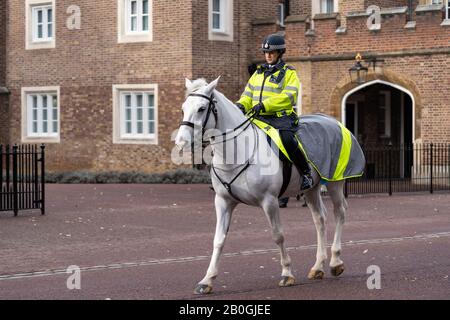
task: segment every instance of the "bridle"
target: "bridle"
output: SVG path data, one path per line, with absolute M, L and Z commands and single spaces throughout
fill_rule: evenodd
M 254 157 L 255 152 L 257 148 L 258 142 L 258 134 L 255 132 L 256 140 L 252 156 L 248 159 L 241 170 L 235 176 L 230 182 L 224 182 L 217 173 L 216 168 L 211 164 L 212 171 L 213 171 L 217 178 L 228 192 L 232 198 L 239 202 L 246 203 L 237 196 L 232 192 L 231 185 L 250 165 Z M 215 121 L 215 127 L 217 127 L 218 119 L 216 104 L 217 101 L 214 99 L 213 95 L 209 96 L 202 94 L 192 93 L 187 96 L 201 97 L 209 101 L 209 103 L 206 116 L 201 127 L 202 131 L 202 139 L 203 141 L 203 136 L 206 130 L 206 126 L 209 120 L 211 113 L 214 115 Z M 254 113 L 248 116 L 248 118 L 231 131 L 224 132 L 217 136 L 210 136 L 210 144 L 222 143 L 226 141 L 231 140 L 225 138 L 228 134 L 233 133 L 240 128 L 247 124 L 247 126 L 237 134 L 230 139 L 235 139 L 251 125 L 253 119 L 257 115 Z M 194 129 L 196 125 L 192 122 L 188 121 L 182 121 L 180 126 L 186 126 L 190 127 Z M 216 138 L 220 136 L 224 138 L 220 141 L 216 141 Z M 254 132 L 257 130 L 253 127 Z
M 209 96 L 202 94 L 194 93 L 192 93 L 187 96 L 201 97 L 209 101 L 209 103 L 206 116 L 202 125 L 202 137 L 205 132 L 205 128 L 209 120 L 211 113 L 214 115 L 215 121 L 215 127 L 217 124 L 217 119 L 218 121 L 217 114 L 217 109 L 215 104 L 216 102 L 213 97 L 213 95 Z M 180 125 L 181 126 L 183 125 L 188 126 L 194 129 L 195 125 L 193 122 L 186 121 L 182 121 Z

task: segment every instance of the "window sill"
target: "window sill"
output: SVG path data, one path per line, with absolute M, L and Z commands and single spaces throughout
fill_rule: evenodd
M 37 41 L 27 42 L 26 45 L 26 50 L 48 49 L 52 49 L 56 48 L 55 40 L 51 40 L 49 41 Z
M 152 42 L 153 40 L 152 33 L 150 32 L 140 32 L 138 33 L 129 33 L 120 35 L 118 39 L 118 43 L 128 43 L 147 42 Z
M 222 32 L 210 30 L 209 36 L 209 40 L 214 41 L 224 41 L 233 42 L 233 36 L 231 33 L 227 32 Z
M 60 136 L 26 136 L 28 137 L 23 137 L 21 142 L 24 143 L 60 143 Z
M 116 140 L 112 142 L 115 144 L 132 144 L 151 145 L 157 145 L 158 143 L 157 139 L 156 137 L 150 138 L 139 138 L 133 137 L 135 138 L 129 137 L 120 137 L 122 138 L 114 139 Z

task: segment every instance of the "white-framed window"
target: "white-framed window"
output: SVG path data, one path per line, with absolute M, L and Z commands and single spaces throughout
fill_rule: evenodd
M 152 36 L 153 12 L 153 5 L 152 0 L 118 0 L 118 43 L 135 42 L 149 42 L 153 40 Z
M 233 41 L 233 0 L 209 0 L 209 40 L 228 41 Z
M 381 138 L 387 138 L 391 137 L 391 91 L 379 91 L 378 118 L 378 133 Z
M 26 27 L 26 33 L 25 46 L 27 50 L 34 49 L 42 49 L 55 48 L 55 34 L 56 30 L 55 15 L 55 0 L 26 0 L 26 15 L 25 19 Z
M 149 0 L 127 0 L 127 31 L 130 33 L 145 33 L 149 31 Z
M 212 0 L 212 7 L 211 11 L 212 17 L 212 30 L 215 32 L 224 32 L 225 30 L 224 24 L 225 24 L 224 18 L 225 14 L 225 6 L 224 8 L 225 1 L 223 0 Z
M 334 3 L 335 0 L 320 0 L 320 13 L 331 13 L 335 12 Z
M 152 84 L 146 85 L 117 85 L 113 86 L 113 143 L 144 144 L 157 144 L 158 126 L 157 97 L 157 85 Z
M 22 142 L 59 142 L 60 138 L 60 110 L 59 87 L 26 87 L 22 89 Z
M 44 41 L 51 41 L 53 38 L 53 8 L 50 4 L 46 6 L 40 6 L 32 7 L 32 22 L 33 38 L 33 42 Z

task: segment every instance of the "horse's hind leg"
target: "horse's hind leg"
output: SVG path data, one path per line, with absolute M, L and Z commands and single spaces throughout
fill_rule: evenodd
M 263 201 L 262 207 L 271 226 L 272 234 L 273 239 L 278 246 L 280 250 L 281 263 L 282 269 L 282 278 L 280 282 L 279 281 L 279 286 L 285 287 L 286 286 L 291 286 L 295 284 L 295 278 L 292 273 L 291 268 L 291 260 L 288 254 L 284 244 L 284 235 L 279 215 L 279 210 L 278 199 L 275 197 L 268 197 Z
M 323 203 L 320 192 L 320 184 L 317 184 L 312 190 L 305 194 L 306 200 L 309 208 L 310 208 L 317 233 L 317 248 L 316 261 L 314 265 L 311 269 L 308 275 L 308 279 L 322 279 L 324 276 L 324 264 L 327 258 L 326 243 L 326 208 Z
M 347 203 L 345 199 L 343 191 L 344 181 L 340 181 L 338 182 L 330 183 L 328 189 L 334 208 L 334 213 L 336 225 L 333 244 L 331 248 L 331 255 L 330 268 L 332 276 L 338 276 L 343 273 L 344 269 L 344 262 L 340 259 L 341 253 L 341 240 L 342 230 L 345 219 L 345 214 L 347 207 Z
M 197 285 L 194 291 L 195 294 L 207 294 L 212 292 L 212 283 L 218 274 L 218 266 L 219 260 L 229 228 L 232 214 L 233 211 L 236 206 L 236 202 L 231 202 L 223 198 L 216 195 L 215 199 L 216 217 L 216 228 L 215 232 L 213 253 L 211 259 L 206 275 Z

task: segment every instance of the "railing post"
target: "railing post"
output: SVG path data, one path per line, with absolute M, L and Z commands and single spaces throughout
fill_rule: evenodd
M 430 146 L 430 192 L 432 195 L 433 191 L 433 143 L 431 143 Z
M 389 192 L 388 190 L 389 196 L 392 196 L 392 176 L 391 167 L 392 149 L 392 145 L 393 144 L 389 143 L 388 148 L 388 169 L 389 187 Z
M 344 183 L 344 194 L 345 198 L 348 198 L 348 179 L 346 179 Z
M 17 160 L 17 152 L 18 146 L 14 144 L 13 149 L 13 206 L 14 216 L 18 216 L 18 178 L 17 173 L 18 175 Z
M 41 165 L 41 210 L 41 214 L 44 215 L 45 215 L 45 155 L 44 148 L 45 150 L 45 145 L 42 144 L 41 147 L 41 159 L 40 157 Z

